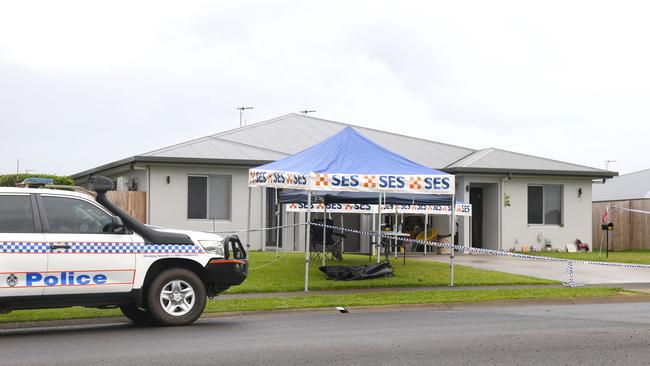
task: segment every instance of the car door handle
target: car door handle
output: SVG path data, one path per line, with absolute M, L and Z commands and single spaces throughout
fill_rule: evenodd
M 54 243 L 50 245 L 50 249 L 52 250 L 63 249 L 70 249 L 71 247 L 69 244 L 65 243 Z

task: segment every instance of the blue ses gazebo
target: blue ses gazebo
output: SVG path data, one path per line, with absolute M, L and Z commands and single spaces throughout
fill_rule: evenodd
M 309 148 L 289 157 L 254 168 L 249 170 L 249 189 L 255 187 L 302 190 L 307 191 L 308 222 L 311 218 L 312 192 L 318 191 L 321 195 L 331 191 L 333 196 L 337 196 L 336 192 L 365 192 L 364 196 L 371 192 L 376 194 L 377 202 L 381 203 L 382 194 L 443 195 L 450 197 L 449 203 L 455 202 L 455 183 L 454 176 L 419 164 L 392 152 L 372 141 L 351 127 L 347 127 L 336 134 Z M 307 230 L 307 242 L 305 246 L 305 291 L 308 291 L 309 249 L 309 230 Z M 455 225 L 452 225 L 451 233 L 454 238 Z M 455 210 L 451 210 L 453 222 Z M 452 262 L 452 285 L 453 283 L 453 260 Z

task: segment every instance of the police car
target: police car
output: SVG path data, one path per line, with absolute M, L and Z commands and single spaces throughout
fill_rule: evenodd
M 113 182 L 106 177 L 96 176 L 91 178 L 90 186 L 96 193 L 44 188 L 0 188 L 0 313 L 7 313 L 13 310 L 78 306 L 105 308 L 119 307 L 125 316 L 137 324 L 184 325 L 194 322 L 203 312 L 207 297 L 212 297 L 234 285 L 240 285 L 247 277 L 248 263 L 243 245 L 236 236 L 221 238 L 217 234 L 164 229 L 142 224 L 111 203 L 105 193 L 113 188 Z

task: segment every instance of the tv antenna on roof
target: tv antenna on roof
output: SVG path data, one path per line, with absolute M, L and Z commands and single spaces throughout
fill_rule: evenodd
M 307 115 L 309 113 L 313 113 L 317 111 L 315 110 L 301 110 L 300 113 L 304 115 Z
M 604 160 L 604 161 L 606 165 L 606 170 L 608 170 L 608 167 L 609 163 L 614 163 L 618 161 L 614 160 Z
M 255 108 L 251 106 L 247 107 L 245 107 L 241 106 L 243 107 L 238 107 L 235 109 L 239 110 L 239 117 L 240 127 L 242 127 L 245 125 L 244 116 L 244 111 L 247 110 Z

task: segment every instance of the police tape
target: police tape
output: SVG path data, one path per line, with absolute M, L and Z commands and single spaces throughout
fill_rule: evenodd
M 647 211 L 635 209 L 626 208 L 617 206 L 612 206 L 609 208 L 624 211 L 636 213 L 646 214 L 646 215 L 650 214 L 650 211 Z
M 574 279 L 574 264 L 582 264 L 607 267 L 616 267 L 636 269 L 650 269 L 650 265 L 642 264 L 591 261 L 587 260 L 566 259 L 516 253 L 507 251 L 490 249 L 469 247 L 448 243 L 421 240 L 399 237 L 395 235 L 383 234 L 379 234 L 373 231 L 365 231 L 340 227 L 311 222 L 311 225 L 323 227 L 341 231 L 372 236 L 381 238 L 394 240 L 437 247 L 451 249 L 459 252 L 492 255 L 497 256 L 540 261 L 563 262 L 567 264 L 563 281 L 563 285 L 567 287 L 575 287 L 576 283 Z
M 283 253 L 270 262 L 256 267 L 249 267 L 249 270 L 258 270 L 269 266 L 274 264 L 280 260 L 285 254 L 289 253 L 290 252 L 284 251 Z
M 308 224 L 306 223 L 297 223 L 295 224 L 290 224 L 278 226 L 266 227 L 252 229 L 230 230 L 218 231 L 214 231 L 211 233 L 220 234 L 241 233 L 254 232 L 271 230 L 287 228 L 292 227 L 302 226 L 306 226 Z

